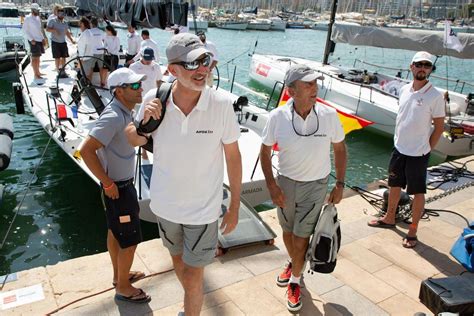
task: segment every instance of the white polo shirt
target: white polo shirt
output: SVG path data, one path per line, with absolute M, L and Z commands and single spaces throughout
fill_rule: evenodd
M 420 156 L 428 154 L 431 150 L 429 140 L 432 133 L 432 118 L 445 117 L 445 102 L 442 93 L 437 90 L 429 81 L 423 88 L 417 91 L 413 91 L 413 84 L 407 84 L 401 88 L 399 102 L 399 111 L 397 115 L 394 139 L 395 148 L 401 153 L 408 156 Z
M 153 153 L 153 167 L 150 192 L 151 198 L 150 208 L 158 216 L 175 223 L 199 225 L 212 223 L 218 219 L 221 213 L 224 159 L 223 144 L 229 144 L 237 141 L 240 135 L 240 128 L 233 110 L 232 101 L 224 93 L 206 87 L 192 112 L 185 116 L 173 102 L 173 93 L 169 97 L 165 116 L 159 128 L 152 134 L 154 142 Z M 143 105 L 156 96 L 156 89 L 152 89 L 144 98 Z M 141 109 L 138 114 L 143 117 Z
M 163 78 L 159 64 L 153 61 L 150 65 L 145 65 L 139 60 L 130 65 L 129 68 L 138 74 L 142 74 L 146 75 L 146 79 L 142 82 L 142 86 L 143 90 L 142 95 L 144 97 L 148 91 L 157 87 L 156 82 Z
M 325 178 L 331 171 L 330 149 L 332 143 L 338 143 L 344 140 L 345 136 L 342 126 L 335 109 L 326 106 L 317 102 L 314 108 L 304 121 L 293 109 L 293 99 L 290 99 L 286 105 L 277 108 L 271 111 L 266 125 L 263 131 L 262 140 L 265 145 L 272 146 L 277 143 L 279 149 L 278 153 L 279 169 L 279 173 L 284 176 L 297 181 L 312 181 Z M 295 128 L 299 134 L 304 135 L 315 133 L 311 136 L 300 136 L 295 132 Z

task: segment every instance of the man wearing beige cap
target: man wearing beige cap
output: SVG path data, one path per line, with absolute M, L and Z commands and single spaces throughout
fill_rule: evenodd
M 189 33 L 181 33 L 172 37 L 166 50 L 168 62 L 168 70 L 176 79 L 172 86 L 167 103 L 162 106 L 167 108 L 161 124 L 151 135 L 153 139 L 153 169 L 150 188 L 151 210 L 157 215 L 159 231 L 163 245 L 169 249 L 176 274 L 184 289 L 184 310 L 186 316 L 199 315 L 203 301 L 203 277 L 204 267 L 213 261 L 216 252 L 218 233 L 218 219 L 221 215 L 224 156 L 231 190 L 231 200 L 229 208 L 223 217 L 220 228 L 223 234 L 231 233 L 237 225 L 240 200 L 241 178 L 242 170 L 240 153 L 237 141 L 240 135 L 240 129 L 233 111 L 232 100 L 224 93 L 207 87 L 206 80 L 211 62 L 211 53 L 204 46 L 197 36 Z M 161 114 L 161 102 L 156 97 L 156 89 L 152 89 L 145 97 L 137 118 L 146 124 L 152 116 L 156 120 Z M 138 135 L 135 126 L 131 125 L 127 130 L 130 143 L 135 146 L 145 145 L 148 135 Z
M 327 193 L 328 179 L 331 168 L 330 149 L 333 148 L 337 183 L 329 195 L 328 203 L 339 203 L 342 198 L 347 157 L 343 129 L 335 110 L 316 102 L 318 90 L 317 79 L 324 79 L 306 65 L 293 65 L 287 71 L 284 82 L 291 97 L 287 104 L 272 111 L 262 135 L 263 141 L 260 156 L 262 167 L 273 203 L 278 206 L 278 218 L 283 231 L 283 239 L 291 260 L 277 279 L 277 285 L 288 288 L 288 296 L 287 307 L 290 312 L 298 312 L 302 306 L 300 298 L 300 280 L 310 236 L 312 235 Z M 272 146 L 278 144 L 278 160 L 279 164 L 277 181 L 273 175 L 271 156 Z
M 414 80 L 400 89 L 399 110 L 397 116 L 394 137 L 394 147 L 389 165 L 389 177 L 388 182 L 389 188 L 388 207 L 387 212 L 382 218 L 369 221 L 368 226 L 383 228 L 394 228 L 396 212 L 402 188 L 406 188 L 407 193 L 414 196 L 412 206 L 412 223 L 407 234 L 403 239 L 402 245 L 406 248 L 414 248 L 417 243 L 417 228 L 424 209 L 426 188 L 426 171 L 431 150 L 435 147 L 444 129 L 445 101 L 442 94 L 429 82 L 428 78 L 433 69 L 434 56 L 427 52 L 422 51 L 415 53 L 410 66 Z

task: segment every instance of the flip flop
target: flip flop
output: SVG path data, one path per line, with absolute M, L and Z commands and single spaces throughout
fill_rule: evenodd
M 130 271 L 129 274 L 129 279 L 130 283 L 133 283 L 145 277 L 145 273 L 144 273 L 140 271 Z M 113 287 L 116 287 L 116 282 L 112 282 Z
M 377 220 L 373 220 L 368 222 L 367 225 L 371 227 L 382 228 L 393 228 L 397 226 L 394 224 L 385 223 L 385 222 L 379 219 Z
M 129 296 L 122 295 L 117 293 L 116 295 L 115 293 L 115 299 L 118 300 L 133 303 L 139 303 L 137 304 L 145 303 L 149 303 L 147 302 L 151 301 L 151 297 L 145 293 L 142 289 L 139 289 L 139 292 L 133 295 Z
M 417 236 L 413 236 L 413 237 L 406 235 L 403 239 L 403 247 L 410 249 L 415 247 L 416 246 L 418 241 Z

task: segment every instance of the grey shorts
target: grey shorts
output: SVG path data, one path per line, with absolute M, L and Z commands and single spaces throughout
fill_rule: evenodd
M 89 59 L 83 59 L 81 60 L 84 71 L 86 75 L 87 75 L 92 72 L 92 70 L 94 66 L 96 59 L 92 58 L 87 58 Z
M 314 181 L 304 182 L 296 181 L 280 175 L 277 181 L 284 194 L 286 207 L 282 209 L 278 207 L 278 216 L 280 224 L 284 232 L 291 232 L 295 235 L 302 238 L 307 238 L 312 235 L 325 199 L 327 191 L 328 177 Z
M 212 223 L 201 225 L 187 225 L 174 223 L 159 217 L 157 217 L 160 236 L 165 247 L 167 247 L 171 255 L 174 256 L 181 254 L 184 262 L 188 265 L 194 267 L 203 267 L 211 263 L 215 256 L 218 240 L 218 222 L 216 221 Z

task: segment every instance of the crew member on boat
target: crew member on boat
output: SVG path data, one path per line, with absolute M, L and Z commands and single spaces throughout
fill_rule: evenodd
M 140 51 L 141 41 L 139 34 L 136 32 L 136 28 L 134 24 L 133 23 L 128 27 L 127 40 L 127 49 L 125 61 L 125 65 L 128 66 L 132 63 L 134 62 L 133 59 L 139 52 Z
M 142 90 L 141 85 L 146 76 L 137 74 L 127 68 L 121 68 L 111 73 L 108 80 L 111 92 L 114 96 L 112 103 L 103 111 L 79 152 L 87 166 L 101 184 L 101 191 L 104 204 L 108 230 L 107 239 L 107 245 L 113 267 L 113 282 L 116 292 L 115 299 L 136 303 L 145 303 L 150 301 L 150 297 L 143 290 L 134 287 L 130 283 L 144 276 L 143 273 L 130 271 L 137 245 L 142 241 L 137 194 L 133 183 L 135 162 L 135 150 L 128 142 L 124 132 L 125 127 L 132 121 L 132 111 L 136 105 L 142 102 Z
M 176 274 L 184 289 L 184 312 L 186 316 L 199 316 L 203 301 L 203 279 L 204 267 L 213 261 L 218 241 L 218 219 L 221 215 L 224 157 L 225 155 L 231 194 L 230 206 L 224 216 L 220 228 L 224 234 L 232 232 L 238 223 L 242 172 L 241 159 L 238 143 L 240 129 L 233 111 L 232 100 L 224 93 L 207 87 L 206 80 L 211 62 L 211 53 L 204 46 L 197 36 L 189 33 L 181 33 L 172 37 L 166 51 L 168 62 L 168 70 L 177 78 L 172 87 L 166 106 L 166 113 L 160 126 L 152 133 L 154 158 L 150 194 L 151 199 L 150 208 L 157 216 L 161 240 L 171 255 Z M 143 104 L 138 116 L 146 124 L 151 117 L 157 119 L 161 113 L 161 102 L 156 97 L 156 88 L 145 96 Z M 147 135 L 138 135 L 135 126 L 131 125 L 127 130 L 129 140 L 134 146 L 144 145 L 147 141 Z
M 57 6 L 57 17 L 49 21 L 47 26 L 46 31 L 51 32 L 51 45 L 52 55 L 55 60 L 56 69 L 59 78 L 69 78 L 65 71 L 60 73 L 60 71 L 64 66 L 66 62 L 66 58 L 69 57 L 68 51 L 68 47 L 66 41 L 66 35 L 71 42 L 71 43 L 75 44 L 74 40 L 71 33 L 70 33 L 68 24 L 64 20 L 65 15 L 64 12 L 64 8 L 61 6 Z
M 310 237 L 313 233 L 326 196 L 331 165 L 330 151 L 333 147 L 337 181 L 328 198 L 328 203 L 338 204 L 342 198 L 347 159 L 344 131 L 335 109 L 319 105 L 316 101 L 318 90 L 317 79 L 324 79 L 308 66 L 298 64 L 290 67 L 285 75 L 284 82 L 291 98 L 285 105 L 272 110 L 262 135 L 263 142 L 260 155 L 262 168 L 273 203 L 278 206 L 277 214 L 283 231 L 283 240 L 291 260 L 277 277 L 277 286 L 287 287 L 287 307 L 290 312 L 297 312 L 303 307 L 300 295 L 300 281 Z M 279 175 L 275 181 L 271 160 L 272 148 L 277 145 L 278 149 Z
M 436 146 L 444 130 L 445 102 L 443 95 L 436 89 L 428 79 L 433 68 L 434 56 L 422 50 L 414 55 L 410 67 L 414 80 L 400 89 L 399 110 L 397 116 L 394 137 L 394 147 L 390 161 L 388 171 L 389 176 L 388 181 L 389 189 L 388 206 L 386 214 L 381 218 L 368 221 L 369 226 L 384 228 L 394 228 L 396 212 L 401 193 L 401 189 L 406 187 L 406 192 L 414 196 L 412 206 L 412 223 L 407 234 L 403 239 L 402 245 L 407 248 L 414 248 L 417 243 L 417 229 L 425 206 L 426 180 L 428 162 L 431 150 Z
M 44 45 L 46 44 L 46 38 L 42 31 L 42 24 L 41 19 L 39 15 L 40 11 L 40 6 L 36 3 L 31 3 L 31 13 L 27 15 L 24 21 L 22 29 L 30 45 L 31 63 L 33 70 L 35 79 L 42 79 L 42 75 L 43 75 L 40 71 L 40 59 L 41 55 L 45 53 Z
M 151 90 L 155 88 L 159 88 L 162 82 L 163 76 L 159 64 L 155 62 L 155 58 L 154 51 L 151 47 L 143 47 L 140 52 L 141 58 L 137 61 L 130 65 L 130 69 L 137 73 L 146 75 L 146 78 L 143 82 L 143 91 L 142 95 L 144 96 Z

